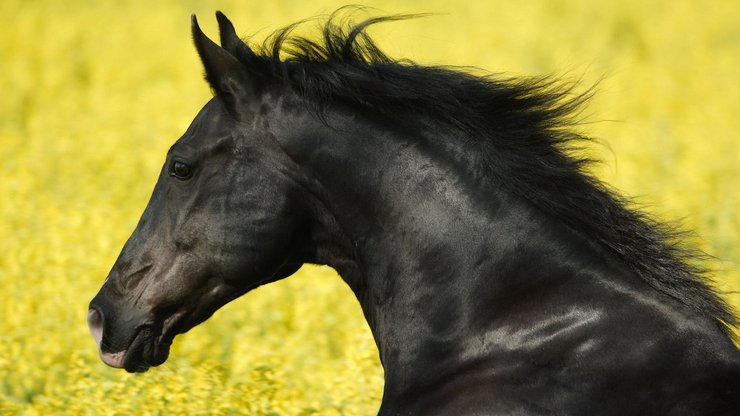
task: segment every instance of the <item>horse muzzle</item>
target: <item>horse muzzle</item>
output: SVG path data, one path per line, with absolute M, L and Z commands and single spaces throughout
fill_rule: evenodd
M 142 325 L 134 330 L 124 347 L 115 348 L 113 352 L 105 350 L 113 349 L 106 340 L 105 329 L 105 315 L 95 308 L 91 308 L 88 313 L 87 322 L 90 332 L 98 347 L 99 356 L 104 363 L 113 368 L 122 368 L 129 372 L 144 372 L 153 366 L 157 366 L 165 362 L 168 357 L 172 339 L 159 331 L 155 331 L 153 325 Z

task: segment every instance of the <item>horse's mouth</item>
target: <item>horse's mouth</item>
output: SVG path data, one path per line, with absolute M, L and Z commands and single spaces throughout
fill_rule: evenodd
M 99 353 L 103 362 L 111 367 L 122 368 L 131 373 L 147 371 L 149 368 L 163 364 L 168 358 L 171 344 L 177 334 L 183 332 L 180 326 L 182 319 L 183 313 L 176 312 L 158 325 L 154 324 L 146 324 L 139 327 L 131 340 L 128 347 L 121 351 L 114 353 L 104 352 L 99 346 Z
M 130 373 L 147 371 L 150 367 L 159 365 L 165 362 L 169 354 L 169 350 L 171 342 L 160 342 L 154 335 L 153 326 L 147 325 L 138 329 L 128 347 L 121 351 L 114 353 L 105 352 L 101 349 L 99 349 L 100 356 L 103 362 L 109 366 L 115 368 L 123 368 Z

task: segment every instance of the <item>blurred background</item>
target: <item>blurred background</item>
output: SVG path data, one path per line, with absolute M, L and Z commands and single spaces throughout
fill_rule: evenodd
M 336 1 L 221 1 L 3 0 L 0 4 L 0 414 L 142 414 L 367 415 L 376 413 L 382 392 L 382 373 L 373 341 L 354 296 L 330 268 L 306 267 L 290 279 L 259 289 L 226 306 L 210 320 L 177 339 L 167 363 L 140 376 L 105 367 L 84 324 L 88 302 L 97 291 L 146 204 L 167 150 L 210 96 L 190 35 L 190 13 L 197 13 L 205 32 L 216 39 L 215 9 L 227 13 L 241 35 L 260 41 L 275 29 L 304 18 L 329 13 L 344 3 Z M 692 241 L 714 257 L 705 264 L 714 270 L 716 285 L 736 308 L 740 306 L 740 87 L 740 5 L 735 1 L 643 1 L 597 2 L 581 0 L 516 1 L 376 1 L 364 2 L 382 13 L 432 12 L 435 16 L 374 27 L 369 31 L 389 55 L 422 63 L 472 66 L 509 75 L 556 75 L 581 82 L 583 90 L 598 82 L 597 93 L 585 111 L 581 131 L 597 139 L 591 151 L 603 161 L 593 172 L 661 218 L 680 221 L 697 235 Z

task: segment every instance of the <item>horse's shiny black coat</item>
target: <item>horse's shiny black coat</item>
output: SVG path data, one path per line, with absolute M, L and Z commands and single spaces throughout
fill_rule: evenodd
M 335 17 L 325 26 L 323 43 L 291 36 L 290 26 L 256 52 L 236 36 L 233 25 L 219 13 L 221 47 L 204 36 L 193 17 L 193 37 L 215 95 L 170 150 L 150 202 L 98 295 L 91 301 L 88 321 L 106 364 L 140 372 L 165 361 L 173 338 L 204 320 L 224 304 L 258 286 L 289 276 L 304 262 L 332 265 L 356 294 L 376 341 L 386 376 L 381 415 L 624 415 L 628 414 L 715 415 L 740 412 L 740 356 L 728 333 L 736 320 L 694 265 L 692 252 L 682 248 L 670 229 L 633 210 L 583 169 L 585 162 L 567 153 L 580 137 L 568 131 L 569 120 L 584 98 L 548 80 L 504 80 L 468 75 L 448 68 L 424 67 L 387 58 L 368 38 L 363 28 L 384 19 L 372 19 L 358 25 L 342 25 Z

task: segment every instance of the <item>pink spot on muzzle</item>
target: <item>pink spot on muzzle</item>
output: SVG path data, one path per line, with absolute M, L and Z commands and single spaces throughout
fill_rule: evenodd
M 87 324 L 93 338 L 97 344 L 100 357 L 105 364 L 115 368 L 124 368 L 123 364 L 125 359 L 126 351 L 122 351 L 114 353 L 103 352 L 101 348 L 103 333 L 103 316 L 96 309 L 90 309 L 87 318 Z

